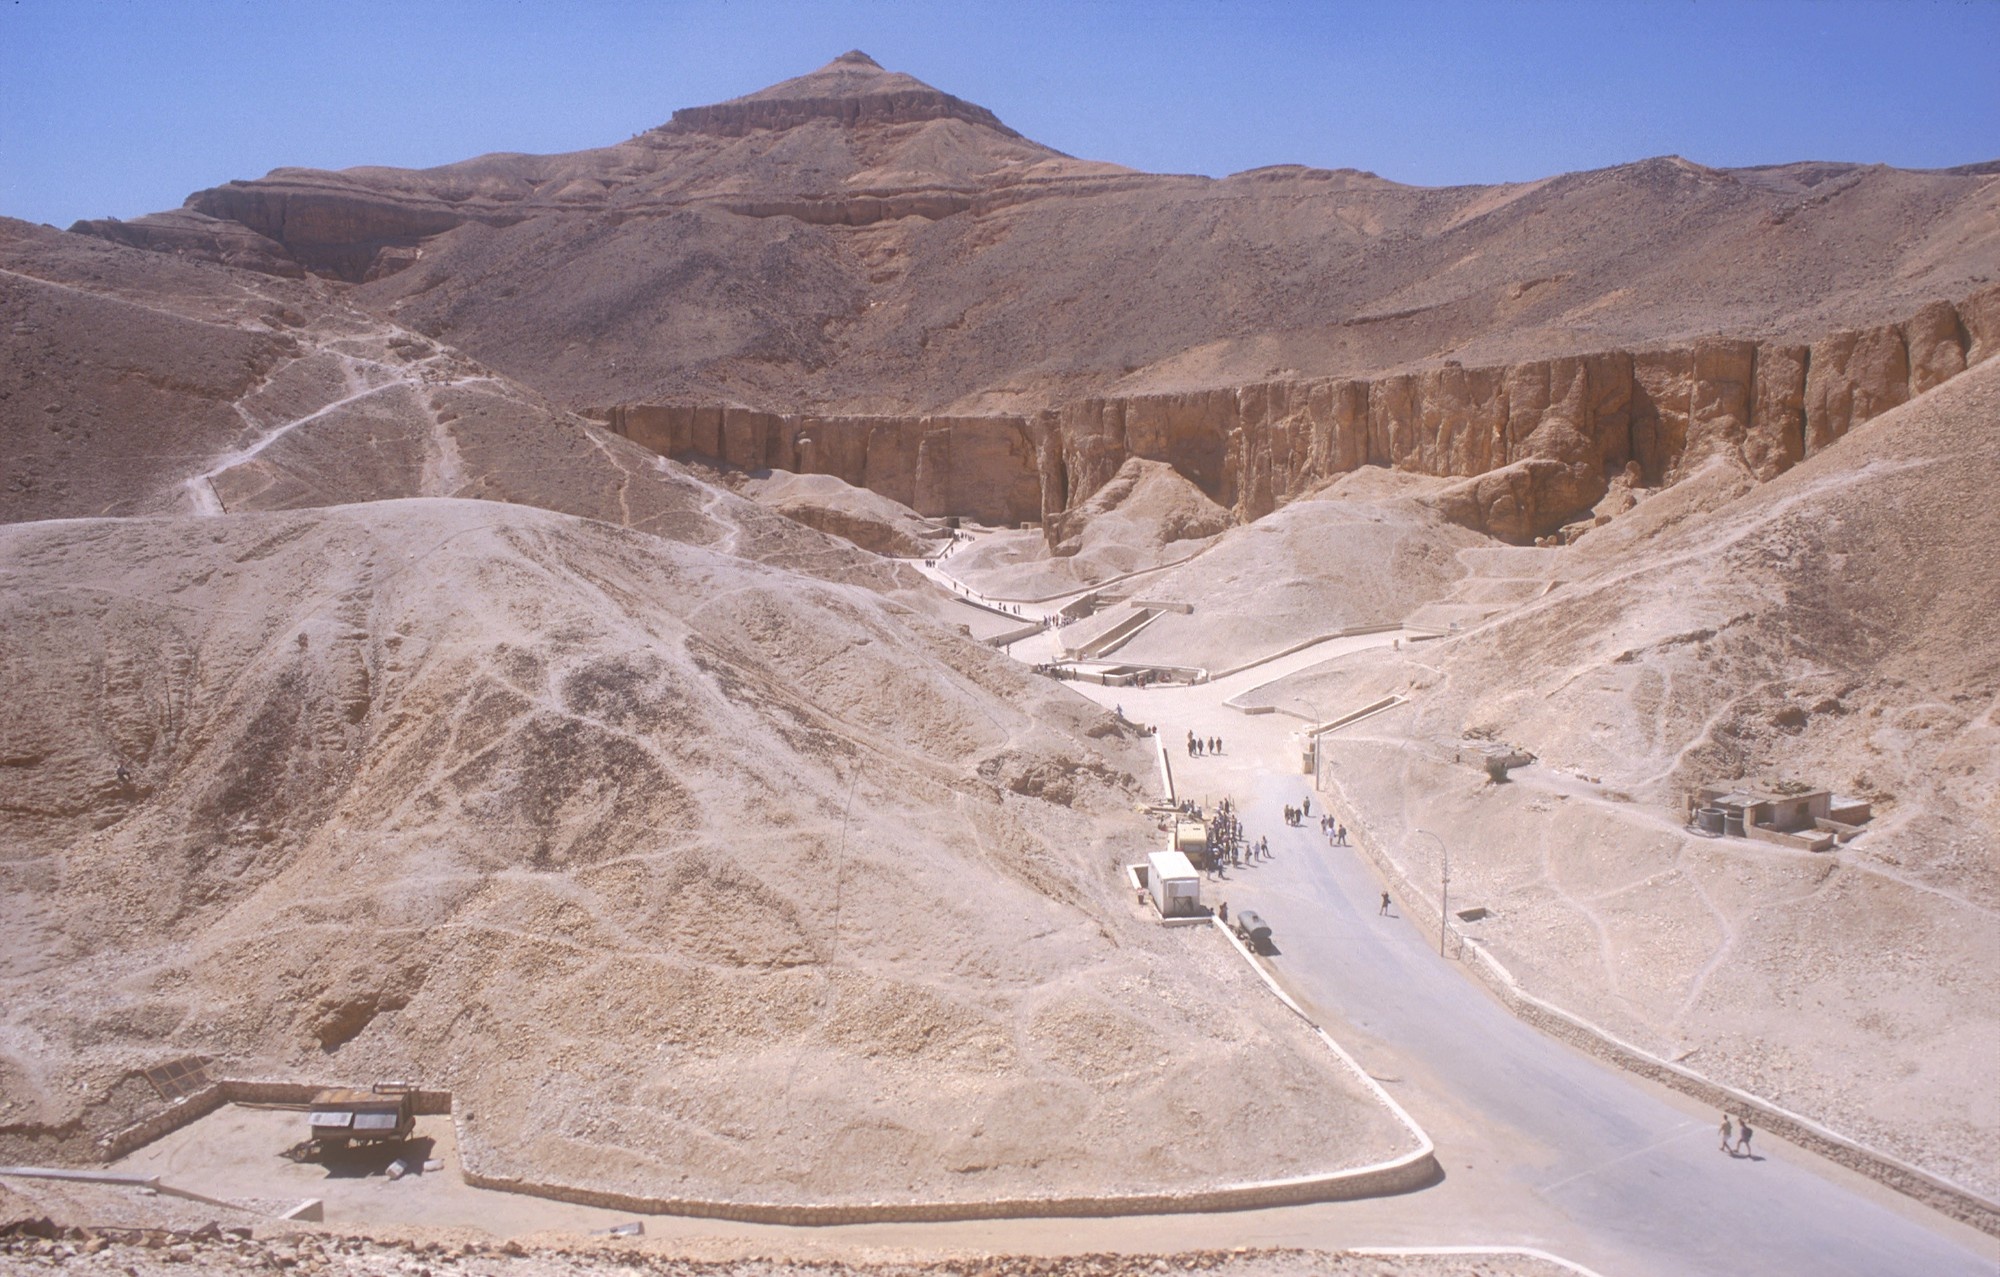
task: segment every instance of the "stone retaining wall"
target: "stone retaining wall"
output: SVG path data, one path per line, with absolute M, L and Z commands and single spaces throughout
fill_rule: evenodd
M 947 1202 L 878 1202 L 839 1204 L 762 1203 L 659 1197 L 540 1182 L 476 1170 L 473 1161 L 487 1157 L 459 1130 L 461 1172 L 468 1184 L 623 1212 L 720 1218 L 741 1222 L 804 1226 L 889 1222 L 895 1223 L 1055 1217 L 1101 1217 L 1245 1210 L 1393 1195 L 1425 1188 L 1442 1177 L 1432 1141 L 1410 1116 L 1319 1026 L 1277 984 L 1225 925 L 1210 919 L 1271 992 L 1292 1012 L 1299 1015 L 1337 1058 L 1412 1136 L 1416 1147 L 1396 1159 L 1361 1168 L 1208 1188 L 1143 1193 L 1010 1198 Z
M 318 1092 L 336 1084 L 296 1082 L 262 1079 L 227 1079 L 212 1083 L 129 1126 L 109 1134 L 98 1141 L 103 1161 L 113 1162 L 231 1103 L 290 1105 L 307 1105 Z M 452 1092 L 422 1089 L 411 1092 L 414 1111 L 420 1117 L 453 1113 Z
M 1333 1174 L 1223 1186 L 1211 1189 L 1117 1195 L 1008 1198 L 951 1202 L 880 1202 L 845 1204 L 756 1203 L 657 1197 L 545 1183 L 475 1171 L 467 1161 L 463 1141 L 460 1146 L 462 1175 L 468 1184 L 623 1212 L 716 1218 L 742 1222 L 802 1226 L 872 1223 L 940 1222 L 989 1219 L 1102 1217 L 1243 1210 L 1392 1195 L 1416 1190 L 1435 1182 L 1439 1173 L 1433 1152 L 1427 1147 L 1390 1163 Z
M 644 1195 L 547 1182 L 479 1170 L 477 1164 L 491 1157 L 454 1113 L 452 1092 L 420 1089 L 412 1093 L 418 1115 L 453 1115 L 462 1177 L 471 1186 L 632 1213 L 673 1215 L 799 1226 L 873 1222 L 915 1222 L 1042 1217 L 1094 1217 L 1249 1209 L 1389 1195 L 1411 1191 L 1435 1182 L 1439 1174 L 1430 1140 L 1390 1102 L 1391 1107 L 1416 1134 L 1420 1146 L 1401 1157 L 1371 1166 L 1323 1174 L 1194 1189 L 1148 1193 L 1009 1198 L 953 1202 L 767 1203 Z M 100 1141 L 104 1161 L 114 1161 L 230 1103 L 304 1105 L 329 1084 L 263 1079 L 227 1079 L 211 1085 Z M 1321 1031 L 1320 1036 L 1353 1068 L 1352 1062 Z

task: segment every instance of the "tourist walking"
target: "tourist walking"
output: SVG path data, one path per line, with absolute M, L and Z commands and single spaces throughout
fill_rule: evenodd
M 1738 1122 L 1739 1136 L 1737 1148 L 1742 1157 L 1752 1157 L 1751 1144 L 1751 1139 L 1753 1132 L 1746 1116 L 1738 1116 Z
M 1728 1153 L 1733 1153 L 1733 1131 L 1731 1117 L 1725 1113 L 1722 1117 L 1720 1128 L 1720 1143 L 1721 1151 Z
M 1391 903 L 1390 893 L 1383 891 L 1380 898 L 1380 907 L 1378 910 L 1378 916 L 1385 916 L 1389 914 Z

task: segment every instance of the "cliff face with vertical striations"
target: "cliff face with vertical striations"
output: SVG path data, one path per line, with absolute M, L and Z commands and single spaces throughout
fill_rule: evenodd
M 1101 489 L 1130 457 L 1167 462 L 1243 521 L 1254 520 L 1342 473 L 1368 465 L 1469 480 L 1438 498 L 1453 520 L 1514 542 L 1550 533 L 1603 497 L 1610 479 L 1631 467 L 1646 485 L 1670 484 L 1717 455 L 1735 461 L 1761 480 L 1772 478 L 1874 416 L 1942 382 L 2000 350 L 2000 288 L 1990 288 L 1959 303 L 1931 302 L 1902 323 L 1831 333 L 1808 345 L 1715 337 L 1686 346 L 1634 352 L 1610 351 L 1496 367 L 1444 366 L 1382 377 L 1270 382 L 1186 393 L 1087 398 L 1036 415 L 812 417 L 716 407 L 623 404 L 602 412 L 614 430 L 669 456 L 708 456 L 736 466 L 831 474 L 932 515 L 959 514 L 998 524 L 1041 520 L 1059 542 L 1065 517 Z

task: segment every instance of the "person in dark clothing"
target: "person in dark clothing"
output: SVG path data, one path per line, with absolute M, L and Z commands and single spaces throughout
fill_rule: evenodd
M 1385 916 L 1389 914 L 1391 903 L 1391 899 L 1390 895 L 1386 890 L 1381 893 L 1381 901 L 1377 916 Z

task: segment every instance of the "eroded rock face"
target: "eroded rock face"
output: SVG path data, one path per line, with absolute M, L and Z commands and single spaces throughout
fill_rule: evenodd
M 1814 343 L 1810 348 L 1806 390 L 1806 450 L 1809 455 L 1825 448 L 1851 428 L 1909 399 L 1909 361 L 1903 333 L 1894 325 L 1865 330 L 1836 332 Z
M 676 131 L 739 138 L 755 130 L 782 131 L 824 119 L 848 128 L 863 124 L 905 124 L 950 118 L 985 127 L 1010 137 L 1021 136 L 1003 124 L 990 110 L 938 90 L 911 77 L 885 71 L 871 56 L 853 49 L 811 75 L 727 102 L 676 110 L 667 128 Z
M 213 261 L 242 269 L 287 278 L 304 278 L 306 268 L 280 243 L 238 221 L 217 218 L 196 210 L 184 208 L 145 216 L 129 221 L 112 218 L 86 220 L 75 223 L 70 230 L 131 247 Z
M 1965 362 L 1968 367 L 1976 365 L 2000 352 L 2000 287 L 1994 287 L 1968 298 L 1957 307 L 1960 322 L 1967 339 Z
M 1587 467 L 1534 457 L 1476 477 L 1445 491 L 1434 500 L 1439 512 L 1456 524 L 1515 543 L 1529 541 L 1551 525 L 1560 526 L 1601 496 L 1606 482 Z
M 1087 398 L 1029 417 L 822 417 L 691 406 L 623 405 L 604 412 L 613 429 L 668 455 L 706 455 L 737 466 L 832 474 L 933 515 L 958 514 L 997 524 L 1041 520 L 1054 539 L 1066 513 L 1081 508 L 1134 457 L 1168 463 L 1239 520 L 1254 520 L 1340 474 L 1368 465 L 1469 480 L 1439 499 L 1449 517 L 1499 538 L 1522 542 L 1554 532 L 1601 501 L 1613 480 L 1634 464 L 1646 485 L 1670 484 L 1722 457 L 1767 480 L 1871 418 L 1975 364 L 2000 344 L 2000 289 L 1990 289 L 1958 305 L 1936 301 L 1901 323 L 1831 334 L 1810 345 L 1717 337 L 1676 348 L 1601 352 L 1495 367 L 1445 366 L 1373 379 L 1291 380 L 1171 394 Z
M 895 500 L 926 515 L 958 514 L 991 523 L 1016 523 L 1040 518 L 1044 509 L 1042 422 L 1024 417 L 828 417 L 766 413 L 745 408 L 674 405 L 620 405 L 603 413 L 612 430 L 666 455 L 710 458 L 750 471 L 769 469 L 832 475 Z
M 1742 444 L 1742 460 L 1760 480 L 1768 480 L 1803 459 L 1805 434 L 1804 401 L 1809 348 L 1802 345 L 1768 343 L 1758 346 L 1753 376 L 1750 430 Z
M 361 283 L 397 271 L 413 261 L 421 241 L 470 221 L 506 226 L 520 219 L 505 212 L 471 211 L 441 200 L 419 201 L 321 181 L 316 174 L 278 172 L 258 182 L 233 182 L 193 194 L 186 209 L 221 223 L 237 224 L 283 247 L 287 255 L 315 273 Z

